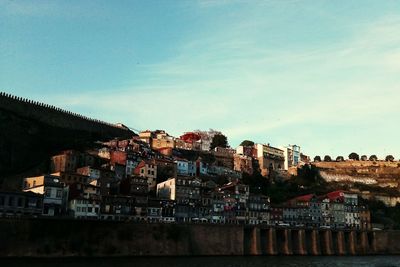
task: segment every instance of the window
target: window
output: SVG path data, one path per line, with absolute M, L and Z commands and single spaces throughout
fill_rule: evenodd
M 10 196 L 8 200 L 8 206 L 13 206 L 14 204 L 14 198 Z
M 46 188 L 45 191 L 45 195 L 46 197 L 50 197 L 51 195 L 51 189 L 50 188 Z
M 0 196 L 0 206 L 4 206 L 4 197 L 2 196 Z
M 88 212 L 92 212 L 92 207 L 88 207 Z
M 22 198 L 18 198 L 18 207 L 22 207 L 23 205 L 23 199 Z
M 61 198 L 62 196 L 62 190 L 58 189 L 60 190 L 57 190 L 56 198 L 57 196 L 57 198 Z

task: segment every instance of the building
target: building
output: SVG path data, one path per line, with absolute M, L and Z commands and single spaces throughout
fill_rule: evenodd
M 143 177 L 147 178 L 149 190 L 155 190 L 157 185 L 156 178 L 157 180 L 157 166 L 153 163 L 155 162 L 147 161 L 141 161 L 138 165 L 134 170 L 134 175 Z
M 177 158 L 175 161 L 177 168 L 177 175 L 184 176 L 195 176 L 196 174 L 196 166 L 194 162 L 184 159 Z
M 284 168 L 284 163 L 285 159 L 283 150 L 273 147 L 268 144 L 267 145 L 263 144 L 257 144 L 255 145 L 256 149 L 256 152 L 257 158 L 259 162 L 261 173 L 264 176 L 268 176 L 271 170 L 280 170 Z
M 235 154 L 233 157 L 234 163 L 234 170 L 237 171 L 251 175 L 253 174 L 253 161 L 251 156 Z
M 155 137 L 152 139 L 151 144 L 152 149 L 156 150 L 168 148 L 175 148 L 175 138 L 169 135 L 164 131 L 159 130 L 158 132 L 155 132 Z
M 65 187 L 65 184 L 61 182 L 58 176 L 48 175 L 33 177 L 24 178 L 23 183 L 23 192 L 32 192 L 38 194 L 43 195 L 43 209 L 42 214 L 45 216 L 59 216 L 66 213 L 66 205 L 68 198 L 68 187 Z
M 206 131 L 196 130 L 192 132 L 185 133 L 180 139 L 184 140 L 188 140 L 184 137 L 190 135 L 194 136 L 198 136 L 198 138 L 194 139 L 192 137 L 191 142 L 194 148 L 195 147 L 195 143 L 199 144 L 198 149 L 204 151 L 209 151 L 210 149 L 213 138 L 216 134 L 223 134 L 219 131 L 216 131 L 212 129 L 208 130 L 210 131 Z
M 242 173 L 240 172 L 226 167 L 220 166 L 211 165 L 208 169 L 208 174 L 214 176 L 222 176 L 227 177 L 229 181 L 233 181 L 242 179 Z
M 217 147 L 212 150 L 212 154 L 214 155 L 216 163 L 214 163 L 218 166 L 226 167 L 227 168 L 232 169 L 234 168 L 233 155 L 235 154 L 236 150 L 229 148 Z
M 87 166 L 79 168 L 76 171 L 77 174 L 81 174 L 82 175 L 87 176 L 91 179 L 89 180 L 96 180 L 100 178 L 101 174 L 101 170 L 97 168 L 94 168 L 90 166 Z
M 227 196 L 235 199 L 237 203 L 237 207 L 236 208 L 246 207 L 247 202 L 249 198 L 250 193 L 249 186 L 241 183 L 237 181 L 233 181 L 235 182 L 230 182 L 222 186 L 218 189 L 220 192 L 224 192 L 228 195 Z
M 259 194 L 250 194 L 249 197 L 247 205 L 247 223 L 250 224 L 259 224 L 263 223 L 265 224 L 269 224 L 270 216 L 269 211 L 270 205 L 270 201 L 269 197 Z
M 295 167 L 300 163 L 301 159 L 300 155 L 301 155 L 300 151 L 300 147 L 296 145 L 289 145 L 282 148 L 282 149 L 284 153 L 284 169 L 287 170 L 291 167 Z
M 169 179 L 161 183 L 157 184 L 157 196 L 162 199 L 176 200 L 177 204 L 186 203 L 184 204 L 190 203 L 199 202 L 201 198 L 200 192 L 201 186 L 201 180 L 195 177 L 181 176 L 177 176 L 179 177 Z
M 246 156 L 253 157 L 256 152 L 254 146 L 238 146 L 236 149 L 236 153 L 237 155 L 241 155 Z
M 43 207 L 43 195 L 30 192 L 10 192 L 0 191 L 0 217 L 19 216 L 38 216 L 42 215 Z
M 65 184 L 82 183 L 87 184 L 91 182 L 92 180 L 96 180 L 95 179 L 91 179 L 90 176 L 77 173 L 73 172 L 56 172 L 58 173 L 54 173 L 50 174 L 53 176 L 57 176 L 60 181 Z
M 102 200 L 100 210 L 100 218 L 103 220 L 118 220 L 116 221 L 125 220 L 137 220 L 142 221 L 146 220 L 147 207 L 135 209 L 135 198 L 130 196 L 114 195 L 110 195 L 108 196 L 102 196 Z
M 84 198 L 77 197 L 69 200 L 68 209 L 71 216 L 77 219 L 98 219 L 100 215 L 100 201 L 92 200 Z
M 54 173 L 55 172 L 75 172 L 77 168 L 87 166 L 95 166 L 100 164 L 100 160 L 96 157 L 90 154 L 77 151 L 73 150 L 66 150 L 61 154 L 51 157 L 50 162 L 50 172 Z

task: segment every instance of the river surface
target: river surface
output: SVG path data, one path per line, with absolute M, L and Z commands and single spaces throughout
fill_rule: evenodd
M 355 257 L 351 256 L 337 257 L 330 257 L 326 256 L 322 257 L 302 257 L 290 256 L 286 257 L 280 256 L 258 257 L 251 257 L 233 256 L 231 257 L 147 257 L 125 258 L 94 258 L 90 259 L 86 258 L 48 259 L 0 259 L 0 266 L 5 267 L 20 267 L 24 266 L 31 267 L 72 267 L 150 267 L 154 266 L 159 267 L 165 266 L 170 267 L 228 267 L 302 267 L 347 267 L 351 266 L 358 267 L 400 267 L 400 256 L 371 256 Z

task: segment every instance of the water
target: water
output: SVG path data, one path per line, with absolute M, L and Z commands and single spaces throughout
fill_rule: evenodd
M 358 267 L 400 267 L 400 256 L 389 256 L 337 257 L 298 257 L 294 256 L 286 257 L 279 256 L 261 257 L 245 257 L 233 256 L 231 257 L 153 257 L 119 258 L 94 258 L 90 259 L 86 258 L 46 259 L 0 259 L 0 266 L 9 267 L 66 267 L 64 266 L 82 267 L 150 267 L 154 266 L 159 267 L 165 266 L 170 267 L 236 267 L 330 267 L 347 267 L 351 266 Z

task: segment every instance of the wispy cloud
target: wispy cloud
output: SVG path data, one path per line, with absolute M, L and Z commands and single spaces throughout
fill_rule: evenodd
M 207 27 L 183 38 L 176 50 L 177 54 L 166 60 L 153 64 L 142 64 L 141 70 L 150 79 L 121 88 L 111 88 L 97 92 L 79 93 L 70 96 L 60 95 L 47 96 L 48 101 L 69 109 L 80 110 L 91 116 L 102 114 L 103 119 L 110 121 L 123 121 L 130 126 L 138 129 L 163 128 L 175 135 L 196 128 L 214 128 L 225 131 L 234 146 L 246 138 L 253 138 L 265 143 L 266 134 L 288 131 L 299 144 L 312 145 L 309 134 L 311 130 L 304 125 L 315 125 L 313 131 L 337 125 L 337 133 L 358 125 L 367 125 L 370 121 L 388 117 L 393 119 L 393 114 L 399 112 L 400 87 L 400 34 L 400 16 L 396 15 L 373 19 L 366 23 L 354 25 L 339 25 L 341 19 L 334 16 L 327 19 L 337 22 L 343 32 L 339 39 L 326 40 L 322 37 L 309 43 L 303 41 L 309 37 L 300 35 L 296 38 L 289 35 L 305 29 L 296 28 L 280 32 L 276 30 L 276 17 L 270 18 L 263 15 L 263 11 L 256 6 L 266 4 L 262 1 L 242 10 L 232 10 L 226 17 L 217 19 L 211 28 Z M 231 5 L 231 1 L 198 1 L 204 9 L 195 12 L 208 12 L 223 5 Z M 284 7 L 296 4 L 296 0 L 279 3 L 282 7 L 282 15 L 291 18 L 290 9 Z M 34 8 L 19 12 L 40 12 Z M 316 32 L 325 30 L 317 27 Z M 298 128 L 293 131 L 293 124 Z M 16 13 L 19 8 L 13 7 Z

